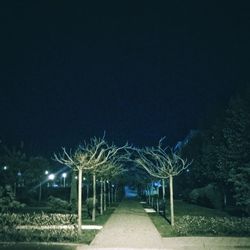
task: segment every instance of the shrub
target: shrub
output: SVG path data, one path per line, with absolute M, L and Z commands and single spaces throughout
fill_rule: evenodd
M 15 199 L 15 196 L 10 185 L 6 185 L 5 187 L 0 186 L 0 212 L 4 212 L 18 208 L 24 207 L 26 205 L 19 202 Z
M 250 236 L 250 218 L 223 217 L 215 217 L 193 216 L 187 216 L 176 218 L 176 222 L 174 228 L 175 233 L 180 236 L 199 235 L 206 235 L 227 236 L 231 235 L 236 236 Z
M 47 206 L 48 204 L 48 206 L 51 210 L 52 211 L 68 211 L 70 208 L 70 204 L 66 201 L 56 197 L 52 196 L 51 195 L 48 199 Z
M 190 192 L 189 196 L 189 200 L 193 203 L 205 206 L 212 208 L 221 209 L 223 206 L 223 200 L 222 195 L 220 191 L 216 185 L 212 184 L 208 184 L 207 186 L 200 188 L 194 189 Z
M 24 214 L 8 213 L 2 213 L 0 216 L 0 228 L 7 227 L 13 227 L 11 228 L 21 225 L 30 225 L 39 226 L 60 225 L 69 225 L 76 224 L 77 220 L 77 216 L 73 214 L 55 214 L 35 213 L 30 214 L 28 213 Z

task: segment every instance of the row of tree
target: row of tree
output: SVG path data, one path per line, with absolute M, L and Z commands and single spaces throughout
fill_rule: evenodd
M 192 167 L 192 171 L 183 176 L 182 183 L 185 183 L 185 186 L 190 188 L 190 189 L 204 186 L 210 183 L 215 183 L 224 194 L 224 205 L 227 206 L 228 197 L 232 197 L 235 204 L 246 211 L 249 215 L 250 211 L 250 92 L 249 90 L 244 93 L 236 96 L 231 99 L 226 109 L 221 111 L 210 126 L 196 134 L 192 139 L 182 150 L 183 155 L 194 160 Z
M 128 144 L 118 147 L 113 144 L 110 146 L 104 138 L 92 138 L 90 141 L 78 146 L 74 152 L 67 152 L 65 148 L 62 149 L 62 154 L 54 154 L 55 160 L 64 165 L 68 166 L 77 172 L 78 178 L 78 227 L 79 233 L 81 232 L 82 218 L 82 177 L 90 174 L 92 175 L 93 191 L 92 220 L 95 221 L 96 205 L 96 176 L 100 179 L 101 186 L 100 195 L 100 209 L 102 214 L 103 208 L 103 200 L 106 201 L 105 192 L 106 182 L 115 177 L 122 174 L 127 171 L 123 166 L 124 162 L 132 164 L 144 169 L 150 175 L 155 178 L 162 179 L 169 179 L 170 195 L 171 225 L 174 225 L 174 215 L 173 192 L 173 177 L 179 174 L 191 164 L 181 158 L 181 157 L 168 147 L 163 146 L 163 140 L 160 140 L 159 145 L 155 147 L 140 149 L 130 146 Z

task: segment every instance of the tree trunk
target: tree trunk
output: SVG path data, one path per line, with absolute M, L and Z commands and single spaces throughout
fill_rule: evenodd
M 173 193 L 173 176 L 171 175 L 169 176 L 169 180 L 170 196 L 170 204 L 171 220 L 171 226 L 174 226 L 174 208 Z
M 100 213 L 102 216 L 103 212 L 103 179 L 101 176 L 101 180 L 100 185 L 101 186 L 100 193 Z
M 157 199 L 156 203 L 157 201 L 156 205 L 157 209 L 157 213 L 159 213 L 159 187 L 157 187 Z
M 41 202 L 42 194 L 42 184 L 40 181 L 39 186 L 39 195 L 38 199 L 39 203 Z
M 93 173 L 93 202 L 92 217 L 92 221 L 95 221 L 96 211 L 96 175 L 97 174 Z
M 104 211 L 106 211 L 107 207 L 107 197 L 106 184 L 106 180 L 104 180 L 104 187 L 103 185 L 104 191 Z
M 71 208 L 72 212 L 76 212 L 77 208 L 77 183 L 75 178 L 76 176 L 74 171 L 72 171 L 71 183 L 70 196 L 70 200 Z
M 81 234 L 82 218 L 82 169 L 79 169 L 78 178 L 78 232 L 79 236 Z
M 114 203 L 114 188 L 112 184 L 111 187 L 111 203 Z
M 118 188 L 117 185 L 115 189 L 114 199 L 115 203 L 117 202 L 117 198 Z
M 166 196 L 165 191 L 165 179 L 162 179 L 162 192 L 163 206 L 163 216 L 166 217 L 166 206 L 165 203 L 166 205 L 165 199 L 166 201 L 166 197 L 164 196 Z
M 111 200 L 111 193 L 110 182 L 108 182 L 108 205 L 110 208 Z
M 162 197 L 164 201 L 165 199 L 165 179 L 162 179 Z
M 90 198 L 89 197 L 89 183 L 87 181 L 86 188 L 86 197 L 87 195 L 86 199 Z

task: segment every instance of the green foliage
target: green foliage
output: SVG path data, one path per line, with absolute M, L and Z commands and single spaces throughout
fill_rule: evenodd
M 72 214 L 55 214 L 35 213 L 18 214 L 16 213 L 2 213 L 0 217 L 0 228 L 3 227 L 7 226 L 12 228 L 21 225 L 29 225 L 40 226 L 59 225 L 69 225 L 76 224 L 77 216 Z
M 250 129 L 250 92 L 248 89 L 243 95 L 232 98 L 226 110 L 222 112 L 219 118 L 215 119 L 213 124 L 205 130 L 201 131 L 200 135 L 195 137 L 183 148 L 182 152 L 185 157 L 192 158 L 194 159 L 190 173 L 183 176 L 182 181 L 183 187 L 188 186 L 188 187 L 197 188 L 201 187 L 209 183 L 215 182 L 224 194 L 224 196 L 234 197 L 235 205 L 241 208 L 250 215 Z
M 158 230 L 163 237 L 186 236 L 250 236 L 250 218 L 241 218 L 229 216 L 228 214 L 220 210 L 212 209 L 207 208 L 198 206 L 193 204 L 189 204 L 182 201 L 176 201 L 175 203 L 176 217 L 175 226 L 171 227 L 169 223 L 166 219 L 159 215 L 155 213 L 149 215 Z
M 76 229 L 68 228 L 70 229 L 55 229 L 57 228 L 43 229 L 32 228 L 24 229 L 18 229 L 18 226 L 26 225 L 39 227 L 43 226 L 60 225 L 69 225 L 76 224 L 76 215 L 66 214 L 46 214 L 42 213 L 36 214 L 37 213 L 29 214 L 2 213 L 0 217 L 0 240 L 3 241 L 53 241 L 57 242 L 62 241 L 77 241 L 79 240 Z
M 23 207 L 26 205 L 19 202 L 15 199 L 15 197 L 14 193 L 13 193 L 10 185 L 6 185 L 5 187 L 0 186 L 0 211 L 3 212 L 14 209 Z
M 208 184 L 207 186 L 201 188 L 193 189 L 191 193 L 189 194 L 189 198 L 192 203 L 204 205 L 209 207 L 218 209 L 222 209 L 223 205 L 223 199 L 221 191 L 219 189 L 216 185 L 212 184 Z
M 250 218 L 223 217 L 214 217 L 196 216 L 192 216 L 186 215 L 188 216 L 179 217 L 176 219 L 176 223 L 174 227 L 174 231 L 176 235 L 181 236 L 201 235 L 230 236 L 249 236 L 250 232 Z
M 19 241 L 26 242 L 75 242 L 89 244 L 94 238 L 98 230 L 88 230 L 84 231 L 81 235 L 78 235 L 76 224 L 77 224 L 77 216 L 74 214 L 56 214 L 34 213 L 19 214 L 15 213 L 2 213 L 0 216 L 0 241 L 7 242 Z M 115 209 L 110 209 L 102 216 L 98 216 L 96 223 L 102 225 L 106 222 L 114 210 Z M 61 228 L 51 227 L 56 225 L 65 226 L 71 226 L 67 228 Z M 92 224 L 92 221 L 88 221 L 88 224 Z M 43 226 L 50 227 L 45 229 L 44 230 Z M 29 227 L 25 228 L 26 225 L 35 227 Z M 19 226 L 23 226 L 22 230 Z
M 248 100 L 245 100 L 239 97 L 238 97 L 231 100 L 229 108 L 227 111 L 225 126 L 223 130 L 223 134 L 225 139 L 224 143 L 222 146 L 223 150 L 221 155 L 224 165 L 228 166 L 229 170 L 228 175 L 228 182 L 233 184 L 234 189 L 233 193 L 236 200 L 236 204 L 242 207 L 247 211 L 250 212 L 250 152 L 250 104 Z
M 49 196 L 47 204 L 48 206 L 51 210 L 52 211 L 68 211 L 70 208 L 70 204 L 66 201 L 56 197 L 50 196 Z

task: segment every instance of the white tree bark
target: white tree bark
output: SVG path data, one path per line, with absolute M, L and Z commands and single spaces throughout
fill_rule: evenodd
M 81 234 L 82 218 L 82 169 L 79 169 L 78 176 L 78 234 Z
M 108 210 L 107 209 L 107 195 L 106 184 L 106 180 L 104 180 L 104 187 L 103 185 L 104 191 L 104 211 Z
M 169 182 L 170 198 L 170 205 L 171 221 L 171 226 L 174 226 L 174 207 L 173 192 L 173 177 L 171 174 L 169 177 Z
M 103 179 L 101 176 L 100 187 L 100 213 L 102 216 L 103 212 Z
M 92 221 L 95 221 L 96 213 L 96 175 L 97 174 L 93 173 L 93 202 L 92 217 Z

